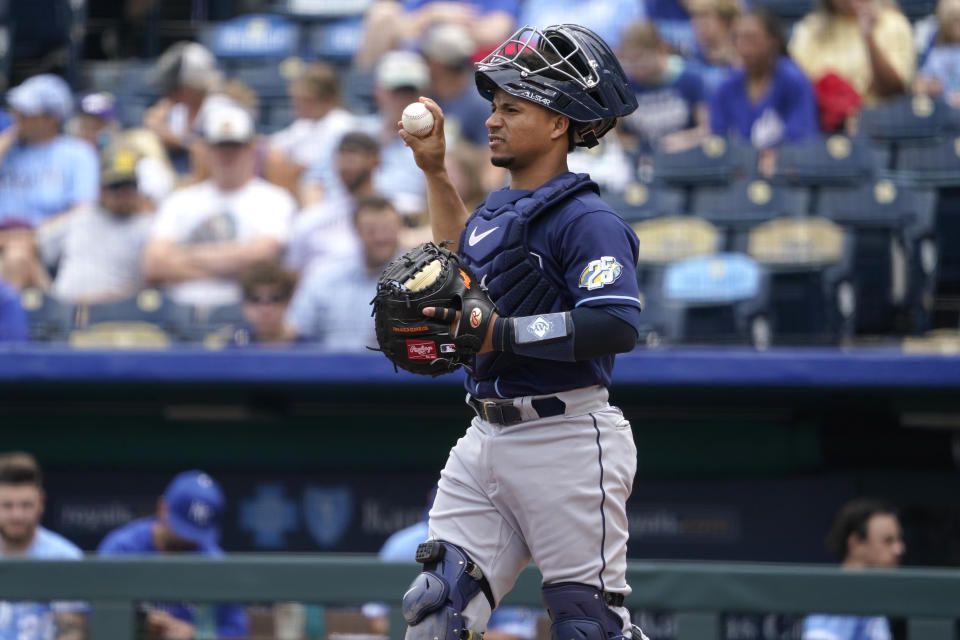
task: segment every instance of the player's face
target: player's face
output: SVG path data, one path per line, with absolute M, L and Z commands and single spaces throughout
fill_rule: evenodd
M 27 543 L 32 539 L 39 524 L 43 513 L 43 494 L 40 488 L 33 485 L 24 485 L 0 484 L 0 536 L 7 543 L 19 545 Z
M 551 146 L 555 136 L 558 115 L 532 102 L 518 98 L 498 89 L 491 104 L 491 115 L 486 121 L 492 165 L 513 170 L 525 168 L 541 157 Z M 566 140 L 566 131 L 561 133 Z
M 900 525 L 898 519 L 892 514 L 876 514 L 868 521 L 866 530 L 867 534 L 865 539 L 855 541 L 851 548 L 851 555 L 865 566 L 877 568 L 890 568 L 898 566 L 905 549 Z

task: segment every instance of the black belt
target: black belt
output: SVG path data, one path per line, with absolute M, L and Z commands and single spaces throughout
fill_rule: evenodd
M 513 401 L 509 400 L 498 401 L 494 400 L 479 400 L 470 395 L 467 402 L 474 410 L 479 417 L 491 423 L 506 426 L 517 424 L 524 420 L 519 407 L 514 406 Z M 555 396 L 551 396 L 543 398 L 536 398 L 531 401 L 531 406 L 539 418 L 543 418 L 565 414 L 566 405 L 561 399 Z

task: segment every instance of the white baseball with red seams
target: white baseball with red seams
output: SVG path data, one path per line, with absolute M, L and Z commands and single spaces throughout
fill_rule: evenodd
M 417 137 L 423 137 L 427 135 L 432 131 L 434 124 L 434 119 L 433 115 L 426 107 L 423 103 L 415 102 L 407 106 L 402 113 L 401 123 L 405 131 Z

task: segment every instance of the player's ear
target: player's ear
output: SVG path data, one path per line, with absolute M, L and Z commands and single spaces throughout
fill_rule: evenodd
M 570 125 L 570 119 L 566 116 L 556 114 L 553 119 L 553 128 L 550 135 L 551 140 L 555 140 L 561 137 L 565 139 L 567 136 L 567 131 Z

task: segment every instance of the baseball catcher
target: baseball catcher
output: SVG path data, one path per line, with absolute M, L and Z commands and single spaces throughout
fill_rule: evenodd
M 411 250 L 387 265 L 378 283 L 377 293 L 372 303 L 379 349 L 398 367 L 419 374 L 437 376 L 451 372 L 468 363 L 480 349 L 496 310 L 482 282 L 478 282 L 456 254 L 433 243 L 426 243 Z M 428 317 L 422 312 L 426 308 L 434 308 L 433 317 Z

